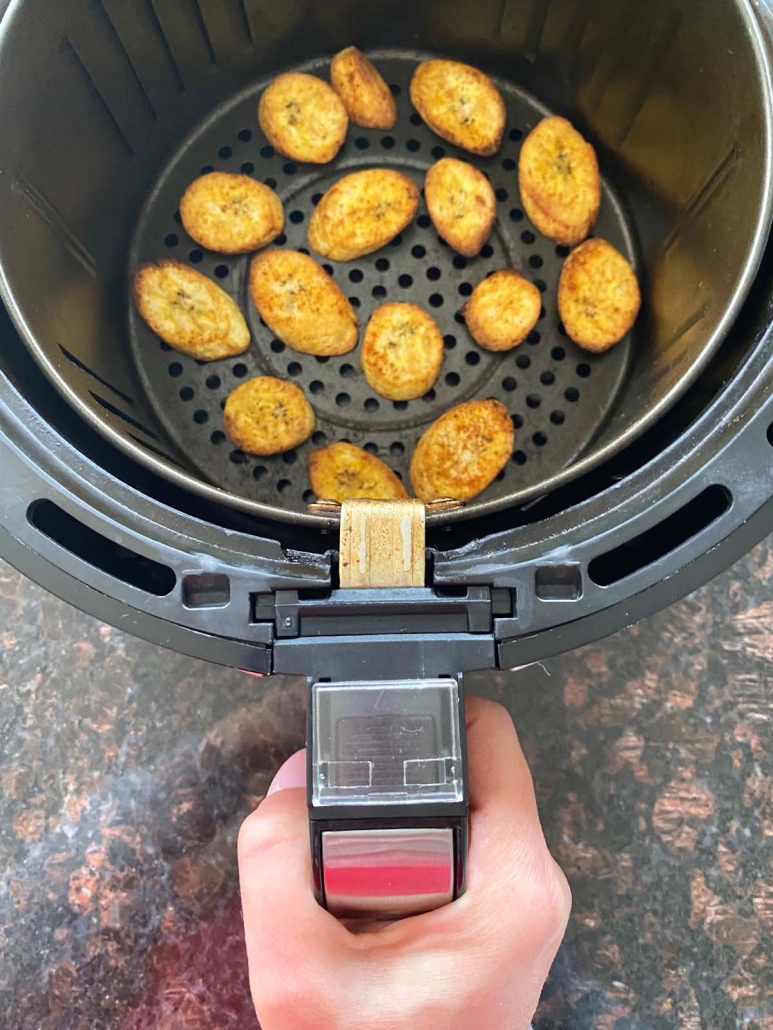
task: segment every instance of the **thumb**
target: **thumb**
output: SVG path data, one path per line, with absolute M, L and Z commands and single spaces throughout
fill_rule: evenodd
M 323 966 L 325 954 L 335 953 L 346 933 L 340 923 L 317 903 L 313 893 L 306 792 L 300 786 L 305 783 L 305 751 L 292 756 L 280 770 L 265 799 L 244 823 L 239 834 L 238 849 L 240 881 L 247 950 L 251 970 L 261 970 L 263 976 L 296 977 L 298 957 L 303 954 L 306 964 L 312 958 L 311 951 L 318 955 Z

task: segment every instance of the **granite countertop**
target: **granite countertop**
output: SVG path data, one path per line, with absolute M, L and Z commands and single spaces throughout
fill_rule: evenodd
M 260 680 L 172 654 L 85 617 L 0 564 L 0 943 L 0 1025 L 6 1030 L 246 1030 L 257 1026 L 249 999 L 238 896 L 235 844 L 240 821 L 258 803 L 280 762 L 303 743 L 303 687 L 293 679 Z M 473 690 L 503 701 L 511 711 L 533 768 L 546 834 L 574 889 L 574 909 L 569 932 L 544 993 L 536 1027 L 606 1030 L 773 1028 L 773 710 L 770 693 L 773 646 L 773 544 L 763 544 L 722 578 L 676 606 L 609 640 L 521 672 L 474 677 Z

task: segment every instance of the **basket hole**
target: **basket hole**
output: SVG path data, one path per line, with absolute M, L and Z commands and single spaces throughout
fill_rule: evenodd
M 455 372 L 449 372 L 445 377 L 446 384 L 450 387 L 455 387 L 459 385 L 460 381 L 460 376 Z
M 248 373 L 248 369 L 246 365 L 242 363 L 238 363 L 232 368 L 232 373 L 235 377 L 240 379 L 245 377 Z
M 527 230 L 521 233 L 521 241 L 525 244 L 530 245 L 534 244 L 536 240 L 536 236 L 532 232 Z
M 258 465 L 253 468 L 252 476 L 253 475 L 254 480 L 259 481 L 265 478 L 269 475 L 269 469 L 262 465 Z
M 241 172 L 246 175 L 252 175 L 255 171 L 255 164 L 252 162 L 244 162 L 241 166 Z
M 224 265 L 220 265 L 215 268 L 214 272 L 216 277 L 220 279 L 226 278 L 229 274 L 229 270 L 228 266 Z
M 278 354 L 283 352 L 285 350 L 286 346 L 282 341 L 275 339 L 271 342 L 270 347 L 273 352 Z
M 297 173 L 297 165 L 293 162 L 290 161 L 285 163 L 282 167 L 284 174 L 291 176 Z
M 466 258 L 460 255 L 456 255 L 453 260 L 453 265 L 456 269 L 460 270 L 464 270 L 467 266 L 468 262 Z
M 459 294 L 464 297 L 468 297 L 473 293 L 473 288 L 471 284 L 466 282 L 464 282 L 459 285 L 458 290 Z
M 300 253 L 306 256 L 310 256 L 310 253 L 308 249 L 304 247 L 299 247 L 298 249 L 298 253 Z
M 274 149 L 271 145 L 267 144 L 261 147 L 260 153 L 261 157 L 265 159 L 269 159 L 273 157 L 275 153 Z
M 204 165 L 200 170 L 200 175 L 207 175 L 213 173 L 215 170 L 214 166 L 210 165 Z
M 345 363 L 340 366 L 339 373 L 343 378 L 354 378 L 356 375 L 356 371 L 355 367 L 348 363 Z
M 274 241 L 274 246 L 283 246 L 287 241 L 287 237 L 285 233 L 281 233 Z
M 322 266 L 329 276 L 334 277 L 334 267 L 329 264 L 325 264 Z
M 240 449 L 235 449 L 229 453 L 229 459 L 233 464 L 240 465 L 245 464 L 248 459 L 244 451 Z
M 301 364 L 297 362 L 291 362 L 287 368 L 288 374 L 294 377 L 300 376 L 303 370 Z
M 393 149 L 395 145 L 395 140 L 393 136 L 388 135 L 381 138 L 380 143 L 382 148 L 388 150 Z
M 176 378 L 183 374 L 183 366 L 178 362 L 172 362 L 168 367 L 168 373 L 171 377 Z
M 202 262 L 204 256 L 202 251 L 198 250 L 192 250 L 189 255 L 189 259 L 193 264 L 197 264 Z
M 537 431 L 532 438 L 534 444 L 539 447 L 543 447 L 547 444 L 548 440 L 547 434 L 543 431 Z
M 528 343 L 533 346 L 537 344 L 541 341 L 541 337 L 540 333 L 536 331 L 532 331 L 527 338 Z
M 417 220 L 417 223 L 420 227 L 425 229 L 430 227 L 431 223 L 431 218 L 427 215 L 420 215 Z
M 210 438 L 211 443 L 216 446 L 220 445 L 224 442 L 226 438 L 226 434 L 221 430 L 216 430 L 211 433 Z
M 173 348 L 162 340 L 159 340 L 159 347 L 162 352 L 170 352 Z
M 444 346 L 446 350 L 453 350 L 456 346 L 457 342 L 456 337 L 450 334 L 444 335 Z
M 373 287 L 371 293 L 374 299 L 380 300 L 386 297 L 387 293 L 386 288 L 382 285 L 377 285 Z
M 506 171 L 510 172 L 515 170 L 516 166 L 515 161 L 511 158 L 505 158 L 502 162 L 502 168 Z
M 417 126 L 422 125 L 422 117 L 417 113 L 415 112 L 410 115 L 410 121 L 412 125 Z
M 509 215 L 510 220 L 517 223 L 522 221 L 524 219 L 524 215 L 523 211 L 518 208 L 514 208 L 510 210 Z
M 406 146 L 407 150 L 414 153 L 420 150 L 421 146 L 420 142 L 414 138 L 412 138 L 407 141 Z
M 438 308 L 442 306 L 444 302 L 444 299 L 442 295 L 438 293 L 435 293 L 429 296 L 429 304 L 434 308 Z
M 534 284 L 541 293 L 545 293 L 547 290 L 547 285 L 545 281 L 540 279 L 535 279 Z
M 312 197 L 312 204 L 316 207 L 321 200 L 323 195 L 321 192 L 316 192 Z
M 532 409 L 536 409 L 540 407 L 541 403 L 541 399 L 539 395 L 532 393 L 527 396 L 526 401 L 527 406 Z
M 221 380 L 219 376 L 215 374 L 209 375 L 206 380 L 206 385 L 208 389 L 215 390 L 220 388 L 221 384 Z
M 314 502 L 316 496 L 312 490 L 306 490 L 303 494 L 303 499 L 304 503 L 308 505 Z
M 436 399 L 436 391 L 433 389 L 431 389 L 422 396 L 422 400 L 429 403 Z
M 397 411 L 405 411 L 408 407 L 408 401 L 393 401 L 393 408 Z
M 615 548 L 594 558 L 589 564 L 588 572 L 593 582 L 602 587 L 610 586 L 651 565 L 695 537 L 727 512 L 731 506 L 733 499 L 731 493 L 724 487 L 717 484 L 708 487 L 677 511 L 668 516 L 661 522 Z
M 196 424 L 203 425 L 207 423 L 209 419 L 209 415 L 207 411 L 203 409 L 199 409 L 194 412 L 193 418 Z
M 559 362 L 565 359 L 565 351 L 562 347 L 558 346 L 551 349 L 551 356 L 555 361 Z
M 390 263 L 388 259 L 384 258 L 380 258 L 375 262 L 375 266 L 378 271 L 382 273 L 388 271 L 390 267 Z
M 390 241 L 390 245 L 394 247 L 398 247 L 402 244 L 403 240 L 402 234 L 399 234 Z
M 515 378 L 509 376 L 502 380 L 502 385 L 503 389 L 507 392 L 513 392 L 517 386 L 517 382 Z
M 336 405 L 341 408 L 347 407 L 351 402 L 351 398 L 349 394 L 345 392 L 342 392 L 336 395 Z
M 461 311 L 457 311 L 454 315 L 454 321 L 458 324 L 464 326 L 466 325 L 465 318 Z
M 558 330 L 559 334 L 565 337 L 568 335 L 564 326 L 562 322 L 558 322 Z
M 397 98 L 401 95 L 402 90 L 400 85 L 396 84 L 390 84 L 389 88 L 393 96 Z
M 316 446 L 324 446 L 327 442 L 327 435 L 322 431 L 315 431 L 312 436 L 312 443 Z
M 291 490 L 292 484 L 290 480 L 286 479 L 281 479 L 277 484 L 277 491 L 281 494 L 285 494 Z
M 431 151 L 431 156 L 437 160 L 442 159 L 445 155 L 446 151 L 443 147 L 438 145 L 433 147 Z
M 327 364 L 330 360 L 330 356 L 315 356 L 315 359 L 318 364 Z
M 526 464 L 527 460 L 527 456 L 525 452 L 521 450 L 516 450 L 512 456 L 512 460 L 515 465 L 522 466 Z
M 180 399 L 184 402 L 190 402 L 194 397 L 194 391 L 191 387 L 187 386 L 180 389 L 179 394 Z
M 401 288 L 410 288 L 413 284 L 413 277 L 407 274 L 403 274 L 399 276 L 398 283 Z
M 350 296 L 348 299 L 352 307 L 357 309 L 361 307 L 361 302 L 359 298 L 355 296 Z
M 364 407 L 367 412 L 372 413 L 378 410 L 380 406 L 378 401 L 374 398 L 367 398 L 364 403 Z
M 394 441 L 390 446 L 390 454 L 394 457 L 399 457 L 405 454 L 405 448 L 403 444 L 398 441 Z
M 475 351 L 468 351 L 465 355 L 465 363 L 469 366 L 473 367 L 478 365 L 480 361 L 480 355 Z
M 245 128 L 240 130 L 238 134 L 238 139 L 242 142 L 246 143 L 251 141 L 253 137 L 253 132 L 249 129 Z
M 508 200 L 508 191 L 502 187 L 498 187 L 495 192 L 496 199 L 501 202 Z
M 175 212 L 173 216 L 173 220 L 178 224 L 182 224 L 182 217 L 180 212 L 179 210 Z
M 297 209 L 295 209 L 290 213 L 289 217 L 290 221 L 294 224 L 299 224 L 303 222 L 305 217 L 303 212 Z
M 516 358 L 516 366 L 521 369 L 524 370 L 529 368 L 531 364 L 531 360 L 529 356 L 525 354 L 519 354 Z
M 582 378 L 588 378 L 591 374 L 591 370 L 590 366 L 586 363 L 581 363 L 577 365 L 576 370 L 577 375 Z
M 370 145 L 370 141 L 365 137 L 360 136 L 356 138 L 354 142 L 356 147 L 361 150 L 367 150 Z
M 495 480 L 499 482 L 503 481 L 505 478 L 505 470 L 503 469 L 496 475 Z
M 309 389 L 312 394 L 316 395 L 320 394 L 324 391 L 325 387 L 323 382 L 318 380 L 313 380 L 310 384 Z
M 529 259 L 529 264 L 532 268 L 537 269 L 541 268 L 544 264 L 543 260 L 541 256 L 534 254 Z
M 282 458 L 283 462 L 287 465 L 292 465 L 296 463 L 298 459 L 297 451 L 293 450 L 288 451 L 283 453 Z
M 514 128 L 509 131 L 509 137 L 510 141 L 515 142 L 520 142 L 523 138 L 523 132 L 517 128 Z
M 540 376 L 540 381 L 542 385 L 549 386 L 554 384 L 555 380 L 555 375 L 550 371 L 543 371 Z
M 550 420 L 552 424 L 557 426 L 562 425 L 565 421 L 565 414 L 560 410 L 553 410 L 550 415 Z
M 397 478 L 402 482 L 403 478 L 403 477 L 402 473 L 398 470 L 393 470 Z
M 419 259 L 423 258 L 426 254 L 426 250 L 424 246 L 420 245 L 416 245 L 412 249 L 411 253 L 413 257 Z
M 359 269 L 354 268 L 349 273 L 349 279 L 351 282 L 356 284 L 362 282 L 364 277 L 363 272 Z
M 555 252 L 557 256 L 561 258 L 565 258 L 569 256 L 570 250 L 569 248 L 563 245 L 557 245 L 555 248 Z
M 440 269 L 435 266 L 430 266 L 426 271 L 426 276 L 429 280 L 434 281 L 438 281 L 441 277 L 441 273 Z
M 517 430 L 522 428 L 524 424 L 524 418 L 519 414 L 513 414 L 511 417 L 513 424 L 514 428 Z
M 579 390 L 573 387 L 568 387 L 565 391 L 564 395 L 567 401 L 574 403 L 578 401 L 580 396 Z
M 179 237 L 173 233 L 169 233 L 165 238 L 164 243 L 166 247 L 171 249 L 176 248 L 179 244 Z
M 219 149 L 218 153 L 221 160 L 226 160 L 230 159 L 233 155 L 233 149 L 229 146 L 223 146 Z
M 488 243 L 483 246 L 480 252 L 480 256 L 485 259 L 491 258 L 494 252 L 492 246 Z

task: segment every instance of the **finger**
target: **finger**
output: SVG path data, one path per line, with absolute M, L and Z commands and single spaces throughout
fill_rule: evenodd
M 534 930 L 535 940 L 544 939 L 548 942 L 563 935 L 571 904 L 571 897 L 565 877 L 550 855 L 541 826 L 531 774 L 509 714 L 501 705 L 475 697 L 467 697 L 468 771 L 471 804 L 470 847 L 468 866 L 468 901 L 487 922 L 496 925 L 505 914 L 514 915 L 527 927 Z

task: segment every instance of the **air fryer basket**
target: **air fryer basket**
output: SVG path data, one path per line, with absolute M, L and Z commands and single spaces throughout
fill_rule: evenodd
M 758 266 L 769 223 L 769 120 L 764 59 L 746 2 L 708 0 L 698 13 L 687 2 L 597 2 L 449 0 L 269 4 L 255 0 L 15 0 L 4 20 L 0 61 L 0 119 L 6 130 L 0 154 L 0 271 L 5 298 L 35 358 L 75 410 L 141 464 L 190 490 L 263 516 L 312 524 L 304 461 L 311 446 L 347 438 L 386 459 L 404 478 L 416 438 L 441 411 L 470 396 L 497 396 L 510 407 L 518 433 L 513 460 L 497 482 L 462 514 L 466 519 L 542 495 L 604 461 L 654 423 L 703 370 L 736 317 Z M 205 168 L 239 169 L 275 184 L 289 212 L 285 246 L 302 247 L 309 214 L 319 194 L 347 168 L 387 164 L 418 178 L 441 153 L 456 153 L 413 116 L 406 90 L 416 62 L 431 53 L 477 63 L 498 79 L 508 104 L 508 131 L 500 154 L 479 162 L 497 189 L 500 221 L 487 249 L 473 262 L 454 258 L 422 215 L 394 246 L 361 261 L 330 266 L 365 318 L 382 299 L 411 299 L 432 309 L 446 335 L 446 361 L 436 390 L 409 405 L 388 403 L 369 392 L 357 369 L 357 354 L 324 362 L 285 350 L 261 323 L 245 291 L 248 258 L 228 261 L 195 247 L 180 225 L 176 207 L 184 187 Z M 539 236 L 519 208 L 516 167 L 521 138 L 548 109 L 571 116 L 599 147 L 606 189 L 597 232 L 628 253 L 639 269 L 645 294 L 644 312 L 630 339 L 605 356 L 586 356 L 561 334 L 554 293 L 564 253 Z M 336 163 L 323 169 L 297 166 L 273 153 L 256 126 L 257 97 L 271 75 L 290 66 L 325 74 L 327 56 L 352 41 L 374 54 L 398 98 L 399 124 L 391 134 L 353 129 Z M 202 366 L 162 346 L 129 307 L 126 284 L 135 264 L 171 255 L 189 261 L 221 283 L 245 306 L 255 341 L 241 359 Z M 266 370 L 301 383 L 318 410 L 317 436 L 297 452 L 257 461 L 231 448 L 222 433 L 221 407 L 230 389 L 246 376 Z M 527 344 L 505 357 L 486 354 L 472 344 L 458 312 L 471 288 L 489 271 L 510 264 L 530 275 L 544 293 L 544 314 Z

